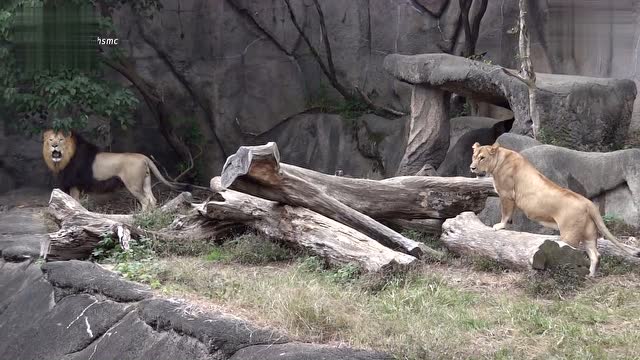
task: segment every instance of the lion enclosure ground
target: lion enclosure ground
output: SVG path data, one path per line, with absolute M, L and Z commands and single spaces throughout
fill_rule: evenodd
M 98 247 L 95 259 L 132 280 L 147 283 L 160 295 L 172 298 L 184 298 L 203 310 L 218 310 L 241 317 L 261 325 L 275 328 L 300 341 L 334 344 L 385 351 L 400 359 L 439 359 L 462 358 L 485 359 L 567 359 L 640 358 L 640 269 L 603 257 L 601 270 L 595 279 L 577 278 L 566 272 L 542 273 L 510 272 L 492 260 L 462 258 L 449 255 L 437 261 L 424 261 L 406 273 L 382 275 L 363 275 L 354 267 L 326 268 L 319 258 L 288 249 L 252 233 L 235 234 L 220 244 L 159 244 L 151 240 L 135 245 L 127 255 L 106 246 Z M 620 235 L 638 235 L 638 229 L 616 225 L 615 218 L 607 217 L 608 225 Z M 407 232 L 406 236 L 440 249 L 439 240 L 415 232 Z M 143 227 L 171 219 L 157 219 L 151 214 L 137 216 Z

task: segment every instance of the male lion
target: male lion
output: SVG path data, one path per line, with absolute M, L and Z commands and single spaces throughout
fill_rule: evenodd
M 147 156 L 137 153 L 120 153 L 100 152 L 96 146 L 90 143 L 74 132 L 66 134 L 60 131 L 48 130 L 43 133 L 43 154 L 44 160 L 48 167 L 58 178 L 62 190 L 78 200 L 80 196 L 80 191 L 110 191 L 123 184 L 127 189 L 141 204 L 143 211 L 156 206 L 156 200 L 151 189 L 151 183 L 150 170 L 161 182 L 175 190 L 184 190 L 188 185 L 168 182 L 161 174 L 153 162 Z
M 492 228 L 496 230 L 504 229 L 510 220 L 516 207 L 522 210 L 527 217 L 547 227 L 558 229 L 562 240 L 575 248 L 583 241 L 590 260 L 590 276 L 594 277 L 599 261 L 600 255 L 597 249 L 598 230 L 617 246 L 631 255 L 640 257 L 640 253 L 634 253 L 623 246 L 610 232 L 605 225 L 597 207 L 588 199 L 568 189 L 561 187 L 550 180 L 533 167 L 531 163 L 518 153 L 501 147 L 496 143 L 492 145 L 482 146 L 477 142 L 472 146 L 473 154 L 470 170 L 477 174 L 490 173 L 493 177 L 494 186 L 499 196 L 501 205 L 501 221 Z

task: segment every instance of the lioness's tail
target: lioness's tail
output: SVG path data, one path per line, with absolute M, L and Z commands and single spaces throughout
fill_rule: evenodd
M 618 247 L 622 250 L 631 255 L 631 256 L 640 257 L 640 252 L 635 252 L 631 250 L 626 247 L 621 243 L 619 241 L 608 229 L 605 224 L 596 206 L 591 203 L 588 207 L 588 211 L 591 217 L 595 223 L 599 231 L 608 239 Z
M 145 156 L 147 165 L 150 169 L 156 178 L 157 178 L 163 183 L 172 189 L 178 191 L 191 191 L 191 187 L 189 184 L 179 183 L 170 182 L 164 178 L 155 164 L 152 160 Z

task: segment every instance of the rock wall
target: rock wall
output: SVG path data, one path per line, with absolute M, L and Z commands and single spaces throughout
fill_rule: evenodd
M 380 129 L 371 134 L 347 125 L 353 120 L 340 111 L 330 115 L 319 115 L 317 110 L 309 111 L 312 105 L 324 102 L 337 103 L 342 99 L 329 85 L 316 61 L 292 24 L 283 0 L 162 0 L 163 9 L 151 19 L 134 14 L 127 5 L 116 13 L 117 35 L 124 50 L 132 54 L 136 71 L 157 90 L 172 110 L 172 119 L 177 122 L 194 122 L 204 139 L 205 152 L 199 160 L 203 180 L 220 172 L 224 159 L 241 145 L 277 140 L 281 148 L 300 153 L 289 155 L 300 165 L 330 173 L 341 168 L 353 176 L 377 177 L 393 173 L 400 160 L 396 154 L 403 151 L 407 117 L 391 120 L 367 117 L 368 128 Z M 351 89 L 358 85 L 376 103 L 409 112 L 410 87 L 394 79 L 382 69 L 383 58 L 390 53 L 412 54 L 457 51 L 464 46 L 464 36 L 456 31 L 459 11 L 457 0 L 321 0 L 337 75 L 343 85 Z M 532 55 L 535 68 L 542 72 L 607 77 L 640 79 L 637 70 L 640 33 L 639 0 L 550 0 L 531 2 Z M 517 0 L 490 1 L 482 22 L 476 51 L 497 64 L 512 67 L 516 65 L 517 36 L 508 34 L 518 15 Z M 179 163 L 158 130 L 145 105 L 142 101 L 137 113 L 135 130 L 125 132 L 113 127 L 111 149 L 115 151 L 138 151 L 153 155 L 167 165 Z M 1 168 L 16 178 L 5 181 L 0 171 L 3 186 L 36 185 L 46 186 L 49 182 L 40 160 L 31 155 L 40 152 L 36 142 L 28 145 L 0 134 L 0 143 L 7 142 L 10 146 L 0 148 Z M 310 0 L 291 0 L 294 10 L 314 46 L 325 56 L 317 12 Z M 332 134 L 330 143 L 313 131 L 296 132 L 302 127 Z M 634 111 L 631 128 L 640 129 L 640 112 Z M 26 157 L 21 164 L 13 157 Z M 640 106 L 636 99 L 633 110 Z M 366 138 L 379 141 L 362 142 Z M 317 150 L 324 155 L 313 156 Z M 22 152 L 21 146 L 30 146 Z

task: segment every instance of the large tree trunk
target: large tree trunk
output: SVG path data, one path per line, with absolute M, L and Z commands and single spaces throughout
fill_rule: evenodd
M 496 195 L 490 178 L 478 178 L 452 177 L 448 178 L 415 176 L 397 177 L 379 181 L 344 177 L 329 175 L 283 163 L 275 162 L 279 167 L 279 174 L 283 174 L 287 177 L 307 182 L 320 189 L 322 193 L 335 199 L 355 210 L 376 219 L 444 219 L 453 217 L 464 211 L 480 212 L 484 207 L 487 197 Z M 242 147 L 228 159 L 222 173 L 222 186 L 272 200 L 286 202 L 284 195 L 260 178 L 271 175 L 256 172 L 249 173 L 253 156 L 259 151 L 274 159 L 279 157 L 277 145 L 271 143 L 258 147 Z
M 246 225 L 275 240 L 289 243 L 302 248 L 325 259 L 328 263 L 334 265 L 355 264 L 366 271 L 373 272 L 391 268 L 404 267 L 415 262 L 415 257 L 389 249 L 367 236 L 347 226 L 305 208 L 285 205 L 231 190 L 225 190 L 218 193 L 221 198 L 195 206 L 199 213 L 214 221 L 235 221 Z M 218 182 L 219 178 L 215 178 L 212 182 Z
M 556 267 L 560 265 L 573 267 L 580 274 L 587 274 L 589 270 L 589 261 L 586 254 L 583 250 L 574 248 L 560 241 L 559 236 L 535 234 L 505 230 L 496 231 L 485 225 L 472 212 L 465 212 L 454 218 L 446 220 L 443 225 L 442 242 L 450 251 L 467 256 L 478 256 L 491 258 L 513 269 L 536 269 L 541 270 Z M 598 246 L 600 252 L 605 255 L 620 257 L 627 261 L 639 263 L 640 259 L 633 257 L 618 249 L 608 241 L 600 239 Z
M 406 149 L 398 169 L 396 175 L 424 175 L 429 176 L 436 175 L 436 170 L 443 160 L 449 147 L 450 131 L 448 112 L 449 95 L 445 91 L 424 85 L 414 85 L 412 90 L 410 124 Z
M 271 142 L 261 146 L 243 146 L 233 155 L 228 158 L 222 171 L 221 184 L 222 188 L 231 188 L 285 204 L 304 207 L 347 225 L 373 238 L 388 247 L 399 250 L 420 258 L 425 252 L 438 257 L 442 254 L 420 243 L 416 242 L 405 237 L 366 215 L 342 203 L 340 198 L 329 196 L 326 190 L 307 180 L 291 173 L 285 168 L 281 167 L 279 152 L 275 143 Z M 372 189 L 362 189 L 363 184 L 359 182 L 360 188 L 352 188 L 354 192 L 360 191 L 358 201 L 362 203 L 370 201 L 367 197 L 374 194 Z M 401 195 L 397 191 L 394 195 L 396 203 Z M 428 195 L 425 190 L 422 195 L 425 202 Z M 212 189 L 217 190 L 214 183 L 216 179 L 212 179 Z M 376 206 L 383 207 L 388 205 L 382 202 Z
M 154 232 L 144 231 L 132 226 L 133 215 L 109 215 L 90 212 L 80 205 L 77 201 L 56 188 L 52 194 L 49 210 L 61 227 L 58 232 L 49 234 L 49 239 L 42 244 L 41 255 L 49 260 L 87 259 L 103 236 L 115 236 L 124 245 L 133 237 L 155 235 L 162 241 L 208 241 L 238 226 L 250 227 L 272 239 L 288 243 L 322 257 L 331 265 L 354 264 L 365 271 L 374 272 L 394 268 L 403 268 L 415 262 L 415 257 L 388 249 L 365 235 L 342 224 L 303 208 L 287 206 L 230 190 L 218 193 L 215 200 L 192 205 L 190 193 L 183 193 L 163 206 L 160 211 L 173 212 L 181 208 L 189 208 L 186 214 L 180 215 L 167 228 Z
M 49 204 L 49 212 L 60 226 L 60 230 L 50 234 L 41 245 L 41 256 L 48 260 L 64 260 L 88 258 L 94 249 L 104 236 L 113 236 L 119 240 L 123 247 L 127 248 L 132 235 L 137 236 L 143 234 L 143 231 L 131 225 L 134 219 L 129 215 L 110 215 L 94 213 L 87 210 L 78 202 L 69 195 L 58 189 L 53 189 Z

